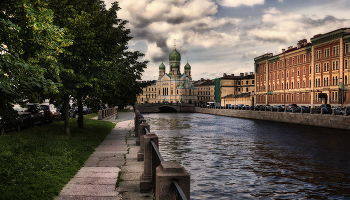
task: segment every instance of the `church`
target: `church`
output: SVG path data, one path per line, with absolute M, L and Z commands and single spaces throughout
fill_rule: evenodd
M 191 76 L 191 67 L 188 62 L 188 60 L 186 64 L 183 69 L 183 73 L 181 73 L 181 57 L 180 53 L 176 49 L 176 45 L 173 51 L 169 55 L 169 70 L 166 74 L 166 67 L 162 61 L 159 67 L 159 73 L 158 80 L 156 80 L 156 83 L 143 89 L 143 93 L 137 99 L 137 104 L 154 103 L 195 103 L 197 100 L 196 89 L 193 85 L 193 82 Z

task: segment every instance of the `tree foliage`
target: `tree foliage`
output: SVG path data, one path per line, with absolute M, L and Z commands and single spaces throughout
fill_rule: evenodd
M 21 103 L 25 100 L 37 101 L 45 94 L 54 93 L 58 92 L 59 71 L 58 63 L 56 58 L 58 54 L 63 52 L 64 48 L 72 44 L 64 36 L 64 30 L 53 24 L 53 12 L 47 8 L 45 1 L 33 0 L 25 0 L 21 1 L 15 0 L 3 0 L 0 4 L 0 71 L 0 113 L 5 116 L 12 110 L 12 104 L 17 103 Z

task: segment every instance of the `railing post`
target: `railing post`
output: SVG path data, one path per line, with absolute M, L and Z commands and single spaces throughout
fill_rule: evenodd
M 102 110 L 99 110 L 98 119 L 98 120 L 102 120 Z
M 174 180 L 176 180 L 181 188 L 187 199 L 190 199 L 190 175 L 183 166 L 176 162 L 163 162 L 157 167 L 156 172 L 156 183 L 155 194 L 156 200 L 161 200 L 165 199 L 170 200 L 176 199 Z
M 158 136 L 154 133 L 146 133 L 148 134 L 144 135 L 144 170 L 140 178 L 140 192 L 147 192 L 151 190 L 152 188 L 152 149 L 151 140 L 153 140 L 158 147 Z
M 146 127 L 149 132 L 150 130 L 150 125 L 148 123 L 144 122 L 140 124 L 139 129 L 139 134 L 138 132 L 139 137 L 138 140 L 139 138 L 139 143 L 138 145 L 140 145 L 140 149 L 137 154 L 137 160 L 139 161 L 143 161 L 144 159 L 144 136 L 146 133 L 145 129 Z M 136 144 L 137 145 L 137 141 Z
M 136 145 L 139 146 L 140 144 L 140 134 L 139 136 L 140 131 L 142 131 L 140 126 L 143 122 L 147 122 L 146 121 L 143 117 L 142 115 L 138 120 L 138 127 L 137 132 L 135 135 L 137 137 L 136 139 Z M 136 135 L 137 134 L 137 136 Z

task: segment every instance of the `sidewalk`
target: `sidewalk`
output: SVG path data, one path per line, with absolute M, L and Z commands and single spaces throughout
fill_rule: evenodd
M 153 199 L 152 193 L 140 193 L 139 190 L 140 177 L 143 170 L 143 162 L 137 162 L 137 152 L 140 147 L 135 145 L 134 128 L 133 112 L 132 112 L 120 113 L 119 112 L 116 118 L 110 118 L 105 121 L 117 122 L 117 123 L 110 133 L 106 138 L 95 150 L 84 164 L 84 165 L 62 190 L 55 200 L 69 200 L 73 199 L 104 200 L 137 199 Z M 116 187 L 117 180 L 119 175 L 123 181 L 119 181 L 119 186 Z

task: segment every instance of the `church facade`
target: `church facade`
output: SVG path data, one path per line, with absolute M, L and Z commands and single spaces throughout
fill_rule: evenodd
M 166 67 L 162 61 L 159 67 L 159 74 L 156 83 L 143 89 L 143 93 L 137 99 L 137 104 L 154 103 L 195 103 L 197 100 L 196 89 L 193 85 L 193 82 L 191 76 L 191 67 L 188 62 L 188 60 L 186 64 L 183 69 L 184 69 L 182 74 L 181 69 L 181 56 L 179 52 L 175 48 L 169 55 L 169 70 L 166 74 Z

